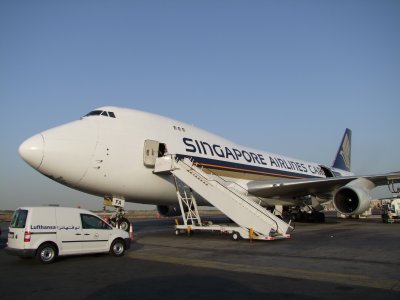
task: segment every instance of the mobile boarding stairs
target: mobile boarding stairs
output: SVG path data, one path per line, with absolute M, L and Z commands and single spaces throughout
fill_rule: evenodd
M 208 174 L 198 167 L 188 158 L 179 159 L 174 155 L 170 155 L 157 158 L 154 171 L 155 174 L 173 174 L 175 181 L 177 194 L 184 224 L 182 225 L 176 224 L 175 229 L 177 235 L 182 231 L 187 231 L 190 235 L 190 231 L 202 230 L 207 231 L 218 231 L 230 234 L 236 240 L 240 238 L 247 239 L 270 240 L 291 238 L 288 232 L 294 230 L 290 223 L 285 222 L 247 196 L 247 190 L 235 183 L 226 181 L 219 176 Z M 193 192 L 199 195 L 223 213 L 235 223 L 235 225 L 221 225 L 203 224 L 200 217 L 196 201 Z

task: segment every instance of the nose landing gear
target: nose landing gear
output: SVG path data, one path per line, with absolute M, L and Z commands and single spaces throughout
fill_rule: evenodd
M 113 227 L 121 229 L 127 232 L 131 231 L 130 230 L 130 224 L 129 220 L 125 217 L 126 212 L 123 207 L 125 203 L 125 200 L 116 198 L 108 199 L 110 198 L 105 198 L 103 203 L 104 205 L 104 210 L 105 210 L 107 206 L 111 206 L 116 209 L 115 210 L 114 214 L 113 212 L 109 220 L 109 222 Z

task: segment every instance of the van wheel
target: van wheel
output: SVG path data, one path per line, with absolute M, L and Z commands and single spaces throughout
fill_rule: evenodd
M 125 250 L 125 244 L 123 240 L 119 239 L 116 240 L 115 239 L 111 245 L 110 249 L 110 253 L 113 257 L 114 256 L 118 257 L 123 255 Z
M 130 228 L 130 224 L 129 220 L 125 218 L 121 218 L 118 222 L 118 228 L 127 232 L 129 232 Z
M 55 246 L 51 244 L 42 244 L 37 251 L 36 256 L 37 260 L 44 264 L 48 264 L 54 262 L 57 257 L 57 250 Z

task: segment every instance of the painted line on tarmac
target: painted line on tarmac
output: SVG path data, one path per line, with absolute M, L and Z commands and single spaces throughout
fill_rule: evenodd
M 302 269 L 294 269 L 275 267 L 263 267 L 251 265 L 237 264 L 206 260 L 170 256 L 146 254 L 139 251 L 134 251 L 126 254 L 129 258 L 155 262 L 176 264 L 194 267 L 214 269 L 219 270 L 270 276 L 297 279 L 301 279 L 339 284 L 352 285 L 400 292 L 400 280 L 376 278 L 366 276 L 340 273 L 313 271 Z

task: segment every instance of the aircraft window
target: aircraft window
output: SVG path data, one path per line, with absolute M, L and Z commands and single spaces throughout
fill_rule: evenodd
M 91 111 L 91 112 L 85 115 L 85 117 L 88 116 L 96 116 L 101 115 L 102 111 L 100 110 L 94 110 L 96 111 Z
M 175 131 L 179 131 L 186 132 L 185 128 L 176 126 L 173 126 L 173 127 Z
M 84 116 L 84 117 L 93 116 L 101 116 L 99 115 L 107 117 L 116 118 L 115 114 L 114 112 L 110 112 L 99 110 L 96 110 L 92 111 Z

